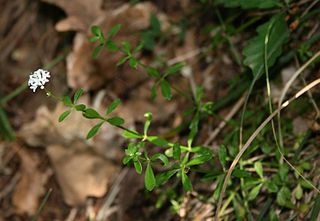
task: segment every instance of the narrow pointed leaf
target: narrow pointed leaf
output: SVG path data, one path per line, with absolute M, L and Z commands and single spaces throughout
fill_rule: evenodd
M 167 100 L 171 100 L 172 97 L 170 85 L 168 81 L 164 79 L 165 80 L 162 80 L 160 84 L 163 97 L 167 99 Z
M 64 111 L 59 117 L 58 121 L 61 122 L 66 119 L 71 112 L 70 108 L 69 110 Z
M 117 98 L 118 99 L 116 99 L 109 105 L 107 109 L 106 114 L 107 115 L 111 113 L 118 107 L 121 102 L 121 100 Z
M 249 41 L 243 51 L 244 57 L 244 63 L 251 68 L 254 76 L 258 76 L 264 73 L 264 63 L 265 43 L 265 39 L 268 34 L 268 39 L 269 39 L 267 47 L 267 61 L 268 67 L 273 66 L 277 58 L 281 55 L 283 46 L 288 40 L 289 35 L 289 31 L 283 14 L 278 14 L 273 16 L 270 20 L 257 28 L 258 35 Z
M 101 122 L 92 127 L 90 131 L 88 133 L 86 139 L 89 139 L 96 135 L 99 130 L 103 124 L 105 122 Z
M 153 170 L 149 162 L 147 165 L 147 166 L 145 174 L 145 180 L 144 178 L 145 184 L 145 186 L 148 191 L 152 191 L 154 188 L 156 184 L 156 182 Z
M 121 125 L 125 123 L 123 122 L 125 122 L 123 118 L 119 117 L 113 117 L 108 119 L 107 118 L 107 122 L 111 124 L 112 125 L 116 126 L 120 126 Z
M 72 103 L 76 104 L 81 95 L 82 95 L 84 91 L 81 87 L 80 89 L 78 89 L 74 95 L 74 102 Z

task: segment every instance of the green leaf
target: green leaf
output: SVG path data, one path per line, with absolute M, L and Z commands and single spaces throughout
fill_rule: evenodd
M 165 139 L 155 136 L 149 136 L 148 135 L 147 140 L 156 145 L 162 147 L 167 147 L 168 145 L 168 141 L 165 140 Z
M 132 68 L 137 69 L 138 65 L 138 61 L 134 58 L 132 56 L 129 60 L 129 66 Z
M 148 191 L 152 191 L 156 185 L 156 182 L 153 170 L 150 163 L 148 163 L 147 166 L 145 174 L 144 182 L 145 180 L 145 186 Z
M 190 129 L 190 131 L 188 137 L 188 146 L 192 146 L 192 143 L 194 139 L 198 132 L 198 127 L 200 119 L 200 114 L 198 110 L 193 117 L 189 127 Z
M 254 163 L 254 167 L 257 173 L 260 177 L 261 178 L 263 178 L 263 170 L 262 163 L 259 161 L 258 161 Z
M 91 108 L 88 108 L 83 111 L 83 116 L 89 119 L 103 119 L 103 117 L 95 110 Z
M 283 186 L 277 194 L 277 202 L 280 206 L 284 206 L 289 208 L 293 208 L 294 206 L 292 202 L 291 201 L 291 192 L 289 188 L 285 186 Z
M 289 31 L 283 15 L 281 14 L 277 14 L 271 18 L 268 22 L 262 25 L 257 28 L 258 35 L 249 41 L 243 51 L 244 57 L 244 64 L 251 68 L 254 76 L 260 76 L 265 71 L 264 63 L 265 43 L 265 39 L 267 35 L 269 40 L 267 47 L 267 61 L 268 67 L 273 66 L 277 58 L 281 55 L 282 51 L 282 47 L 288 40 L 289 35 Z
M 186 165 L 188 166 L 192 166 L 202 164 L 210 160 L 211 158 L 212 160 L 212 156 L 211 152 L 207 152 L 206 154 L 202 154 L 191 159 Z
M 127 55 L 131 55 L 131 51 L 130 53 L 131 49 L 131 44 L 127 41 L 123 41 L 125 42 L 122 42 L 123 49 L 124 51 Z
M 236 168 L 232 173 L 233 176 L 240 178 L 246 178 L 251 177 L 251 173 L 247 172 L 247 171 Z
M 162 161 L 165 167 L 166 166 L 169 164 L 169 161 L 167 157 L 163 154 L 159 153 L 158 153 L 154 155 L 149 159 L 152 161 L 154 161 L 158 159 Z
M 226 7 L 240 7 L 244 9 L 253 9 L 255 8 L 264 9 L 276 7 L 280 7 L 282 5 L 280 1 L 278 0 L 216 0 L 216 3 L 221 4 L 222 4 Z
M 109 51 L 114 52 L 118 51 L 119 49 L 115 42 L 109 40 L 108 42 L 107 40 L 106 46 Z
M 219 175 L 217 179 L 217 186 L 214 192 L 213 197 L 215 200 L 218 200 L 219 196 L 220 196 L 224 180 L 225 175 L 223 174 L 221 175 Z
M 122 26 L 121 24 L 116 24 L 118 25 L 113 26 L 109 32 L 108 33 L 108 37 L 109 39 L 116 35 L 120 30 Z
M 127 139 L 140 138 L 144 137 L 138 133 L 139 132 L 133 131 L 132 132 L 130 131 L 124 130 L 122 134 L 123 137 Z
M 92 43 L 97 41 L 99 38 L 98 36 L 94 36 L 90 38 L 89 37 L 89 42 L 93 42 Z
M 173 146 L 173 158 L 176 160 L 180 160 L 181 154 L 181 150 L 180 145 L 179 143 L 175 143 Z
M 93 59 L 96 59 L 99 53 L 100 53 L 104 46 L 105 45 L 101 44 L 96 47 L 95 48 L 93 51 L 92 56 Z
M 137 173 L 140 174 L 142 173 L 142 166 L 140 161 L 139 160 L 135 160 L 137 161 L 134 161 L 134 166 Z
M 123 122 L 125 122 L 123 118 L 119 117 L 110 117 L 112 118 L 108 118 L 107 121 L 109 123 L 112 125 L 116 126 L 120 126 L 121 125 L 125 123 Z
M 136 154 L 138 150 L 138 146 L 134 143 L 129 143 L 127 149 L 125 150 L 125 154 L 129 156 L 132 156 Z
M 278 192 L 278 187 L 275 183 L 274 181 L 270 180 L 269 180 L 265 182 L 265 185 L 269 192 L 273 193 Z
M 99 130 L 100 129 L 104 122 L 103 121 L 99 123 L 92 127 L 90 131 L 88 133 L 86 139 L 89 139 L 96 135 Z
M 122 160 L 122 163 L 125 165 L 129 163 L 132 158 L 131 156 L 124 156 Z
M 117 66 L 119 66 L 125 63 L 130 57 L 131 56 L 127 56 L 122 58 L 121 58 L 119 62 L 118 61 Z
M 283 164 L 285 163 L 281 164 L 278 172 L 280 177 L 282 181 L 285 181 L 287 178 L 287 174 L 288 176 L 289 169 L 287 165 L 288 164 Z
M 82 111 L 86 109 L 86 105 L 82 104 L 79 104 L 74 106 L 77 111 Z
M 316 197 L 315 202 L 313 206 L 313 208 L 311 212 L 310 219 L 309 221 L 314 221 L 318 220 L 318 219 L 320 212 L 320 195 L 319 193 Z
M 178 63 L 170 67 L 166 70 L 165 75 L 168 76 L 175 74 L 183 68 L 185 64 L 183 63 Z
M 77 90 L 74 95 L 74 99 L 73 103 L 76 104 L 81 95 L 83 94 L 84 90 L 81 88 Z
M 152 77 L 160 77 L 160 74 L 158 70 L 154 68 L 150 67 L 149 66 L 146 70 L 148 75 Z
M 107 115 L 111 113 L 118 107 L 121 102 L 122 101 L 118 98 L 116 99 L 109 105 L 107 109 L 106 114 Z
M 59 117 L 58 121 L 61 122 L 65 119 L 66 119 L 67 116 L 71 113 L 71 109 L 64 111 Z
M 248 198 L 250 201 L 255 199 L 258 195 L 261 189 L 262 185 L 263 184 L 260 184 L 256 186 L 249 192 L 249 196 Z
M 151 91 L 151 99 L 154 100 L 157 96 L 157 84 L 156 83 L 152 86 Z
M 218 152 L 219 160 L 223 168 L 224 167 L 225 167 L 226 162 L 227 158 L 227 151 L 224 145 L 221 145 L 219 148 Z
M 64 96 L 62 99 L 63 102 L 66 106 L 71 107 L 73 106 L 71 99 L 69 96 Z
M 181 178 L 184 190 L 187 191 L 192 191 L 192 185 L 190 180 L 186 173 L 183 171 L 181 171 Z
M 295 193 L 295 197 L 298 201 L 299 200 L 302 198 L 303 194 L 303 190 L 300 184 L 298 184 L 295 189 L 294 191 Z
M 157 34 L 161 33 L 161 25 L 159 20 L 156 15 L 157 14 L 152 13 L 150 17 L 150 24 L 152 29 L 152 33 L 153 31 L 154 35 L 159 35 Z
M 147 31 L 141 33 L 141 38 L 143 42 L 144 49 L 151 51 L 154 49 L 156 43 L 155 41 L 155 37 L 152 31 L 151 30 L 147 30 Z
M 164 97 L 168 100 L 171 100 L 172 96 L 169 82 L 167 80 L 163 79 L 160 83 L 162 93 L 163 97 Z
M 175 169 L 161 173 L 156 176 L 156 185 L 159 186 L 165 183 L 174 175 L 180 170 L 178 169 Z
M 136 52 L 142 51 L 140 50 L 144 47 L 144 43 L 142 42 L 140 42 L 138 46 L 134 49 L 134 53 L 138 53 Z
M 94 35 L 99 37 L 102 36 L 102 32 L 100 28 L 101 27 L 96 26 L 92 26 L 91 29 L 91 33 Z
M 152 120 L 152 113 L 150 112 L 148 112 L 144 114 L 144 117 L 146 117 L 146 121 L 144 125 L 144 136 L 147 136 L 147 133 Z

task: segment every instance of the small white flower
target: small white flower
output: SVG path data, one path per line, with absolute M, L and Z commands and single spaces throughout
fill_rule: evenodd
M 46 82 L 49 82 L 50 74 L 50 72 L 46 70 L 40 69 L 37 70 L 30 74 L 29 78 L 28 85 L 33 91 L 34 92 L 35 92 L 38 86 L 42 89 L 44 89 L 44 86 Z

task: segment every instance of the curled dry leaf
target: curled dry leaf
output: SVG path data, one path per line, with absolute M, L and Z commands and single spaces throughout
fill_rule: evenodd
M 97 152 L 111 160 L 118 160 L 121 156 L 119 146 L 115 139 L 121 132 L 117 129 L 105 123 L 101 128 L 99 133 L 92 139 L 86 140 L 87 132 L 98 122 L 95 120 L 86 120 L 80 113 L 75 111 L 68 116 L 63 122 L 59 123 L 58 121 L 60 114 L 68 109 L 63 104 L 59 103 L 53 112 L 49 111 L 47 107 L 41 106 L 37 111 L 34 121 L 24 125 L 18 134 L 29 146 L 36 147 L 44 147 L 53 144 L 71 145 L 69 144 L 75 141 L 81 141 L 91 146 Z M 78 102 L 90 106 L 87 95 L 83 95 Z M 100 106 L 96 108 L 102 113 L 103 113 L 106 107 Z
M 15 207 L 17 213 L 20 214 L 26 213 L 29 215 L 33 215 L 36 211 L 39 206 L 40 197 L 44 195 L 46 191 L 44 187 L 51 173 L 50 169 L 45 173 L 40 171 L 38 167 L 39 159 L 34 155 L 23 149 L 19 149 L 17 152 L 21 160 L 20 173 L 21 171 L 21 177 L 16 186 L 13 195 L 12 202 Z
M 63 123 L 59 123 L 58 119 L 61 113 L 62 113 L 67 109 L 63 104 L 58 104 L 56 108 L 53 112 L 50 112 L 46 106 L 42 106 L 37 110 L 35 119 L 33 122 L 24 125 L 19 133 L 22 138 L 26 141 L 28 145 L 35 147 L 43 146 L 42 147 L 49 145 L 50 144 L 64 143 L 66 144 L 76 139 L 82 139 L 86 137 L 86 134 L 94 124 L 96 122 L 84 120 L 82 115 L 78 113 L 73 113 L 68 116 Z
M 67 57 L 67 76 L 69 87 L 76 88 L 82 87 L 86 90 L 94 90 L 101 87 L 115 78 L 120 75 L 124 87 L 132 87 L 142 80 L 144 76 L 136 70 L 124 66 L 119 69 L 116 65 L 123 55 L 121 53 L 109 52 L 106 50 L 102 50 L 97 59 L 93 61 L 91 55 L 96 45 L 88 41 L 90 33 L 78 32 L 75 37 L 74 41 L 73 50 Z M 157 12 L 156 7 L 152 4 L 148 2 L 134 5 L 126 4 L 98 18 L 95 24 L 100 26 L 105 36 L 107 36 L 107 34 L 114 25 L 121 24 L 122 28 L 114 39 L 116 41 L 120 44 L 124 40 L 128 41 L 133 46 L 137 46 L 139 39 L 139 32 L 147 28 L 148 28 L 150 15 Z M 162 14 L 163 23 L 167 23 Z
M 64 198 L 67 204 L 73 206 L 83 204 L 88 196 L 95 197 L 102 197 L 106 192 L 108 183 L 113 175 L 114 176 L 117 170 L 116 166 L 93 151 L 89 147 L 82 143 L 73 143 L 71 146 L 51 145 L 47 148 L 47 152 L 51 161 L 58 181 L 63 193 Z
M 67 18 L 61 21 L 56 24 L 56 28 L 58 31 L 79 30 L 85 30 L 91 24 L 92 24 L 95 19 L 103 14 L 103 10 L 101 9 L 102 5 L 102 0 L 72 0 L 74 1 L 66 0 L 43 0 L 41 1 L 56 5 L 65 11 L 68 16 Z

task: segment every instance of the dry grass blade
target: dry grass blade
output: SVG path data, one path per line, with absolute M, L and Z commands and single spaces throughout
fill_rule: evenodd
M 205 142 L 204 145 L 205 146 L 209 145 L 216 137 L 220 132 L 226 125 L 228 121 L 230 121 L 235 114 L 238 113 L 239 110 L 242 106 L 244 102 L 245 98 L 247 95 L 247 93 L 244 93 L 244 94 L 237 102 L 232 108 L 223 121 L 221 121 L 221 122 L 215 130 L 213 131 Z
M 248 148 L 253 141 L 261 131 L 276 115 L 280 113 L 281 110 L 288 106 L 291 102 L 299 97 L 317 85 L 320 84 L 320 78 L 318 78 L 318 79 L 310 83 L 295 94 L 295 95 L 285 102 L 282 105 L 266 118 L 264 122 L 260 124 L 260 125 L 254 132 L 247 141 L 237 155 L 230 166 L 226 175 L 218 202 L 216 210 L 215 219 L 217 221 L 219 220 L 219 213 L 222 203 L 223 198 L 227 187 L 227 184 L 230 178 L 232 173 L 238 162 L 244 153 Z M 311 184 L 315 190 L 320 194 L 320 190 L 315 187 L 315 186 Z
M 310 59 L 300 68 L 299 68 L 286 84 L 283 89 L 281 95 L 279 99 L 278 105 L 278 109 L 281 107 L 282 103 L 287 92 L 293 83 L 294 81 L 314 60 L 320 56 L 320 51 L 319 51 Z M 281 129 L 280 115 L 280 111 L 278 114 L 278 132 L 280 147 L 284 146 L 283 145 Z

